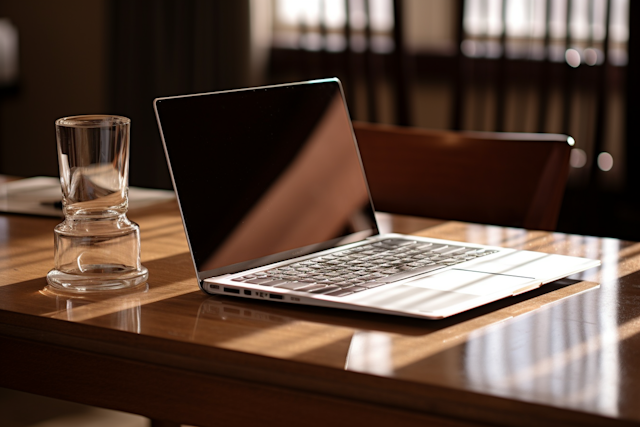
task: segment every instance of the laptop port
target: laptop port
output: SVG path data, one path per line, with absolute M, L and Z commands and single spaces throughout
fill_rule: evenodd
M 283 299 L 283 295 L 275 294 L 269 294 L 269 298 L 273 299 L 277 299 L 281 300 Z
M 225 292 L 237 294 L 240 294 L 240 289 L 224 287 L 223 289 L 224 291 Z
M 251 295 L 251 291 L 249 290 L 244 290 L 244 295 Z

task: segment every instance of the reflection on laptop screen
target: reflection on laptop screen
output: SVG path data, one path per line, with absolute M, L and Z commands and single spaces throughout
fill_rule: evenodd
M 300 84 L 206 94 L 158 100 L 156 106 L 173 177 L 198 271 L 223 274 L 359 240 L 378 233 L 368 191 L 339 84 L 335 79 Z

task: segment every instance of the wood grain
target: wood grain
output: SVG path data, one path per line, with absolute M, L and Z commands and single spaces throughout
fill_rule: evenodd
M 150 271 L 149 284 L 134 291 L 87 295 L 64 294 L 46 287 L 45 275 L 53 264 L 52 231 L 58 220 L 0 214 L 0 386 L 139 414 L 166 422 L 200 425 L 360 425 L 431 425 L 454 426 L 479 425 L 640 425 L 640 363 L 640 243 L 458 222 L 433 221 L 394 216 L 389 225 L 411 229 L 420 223 L 428 226 L 419 235 L 600 258 L 603 267 L 448 319 L 433 321 L 224 297 L 210 297 L 199 291 L 175 202 L 131 213 L 130 217 L 141 226 L 143 263 Z

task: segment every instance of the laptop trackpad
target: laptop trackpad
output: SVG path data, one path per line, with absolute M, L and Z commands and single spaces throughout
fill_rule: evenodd
M 489 260 L 482 259 L 465 265 L 464 269 L 471 271 L 490 273 L 495 273 L 525 277 L 534 277 L 540 279 L 545 283 L 565 277 L 570 275 L 599 265 L 599 262 L 594 260 L 576 257 L 527 251 L 516 251 L 505 254 L 498 254 L 499 256 Z
M 518 289 L 538 281 L 530 277 L 523 277 L 465 270 L 459 270 L 453 269 L 442 273 L 417 279 L 404 284 L 410 286 L 436 290 L 447 291 L 475 295 L 487 295 L 498 292 L 504 292 Z
M 526 286 L 540 284 L 538 280 L 526 277 L 521 277 L 461 270 L 451 270 L 414 280 L 378 293 L 367 299 L 376 306 L 397 310 L 416 310 L 430 312 L 450 308 L 460 304 L 470 304 L 472 300 L 478 300 L 479 304 L 484 297 L 498 292 L 503 294 L 499 298 Z

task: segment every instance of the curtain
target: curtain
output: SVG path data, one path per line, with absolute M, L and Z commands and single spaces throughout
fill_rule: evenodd
M 130 185 L 160 188 L 172 188 L 152 105 L 153 99 L 166 96 L 223 90 L 248 86 L 251 77 L 250 62 L 250 29 L 249 0 L 114 0 L 110 8 L 111 37 L 110 104 L 112 108 L 111 113 L 127 116 L 132 119 L 130 170 Z M 211 159 L 214 168 L 216 159 Z

